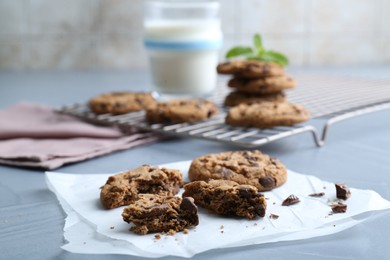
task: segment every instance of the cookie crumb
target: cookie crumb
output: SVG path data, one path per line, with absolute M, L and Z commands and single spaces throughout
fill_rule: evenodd
M 167 233 L 168 235 L 172 235 L 172 236 L 176 234 L 176 231 L 172 229 L 170 229 Z
M 222 225 L 221 224 L 220 229 L 224 229 L 224 225 Z
M 222 235 L 224 232 L 223 230 L 220 231 Z
M 157 239 L 161 239 L 161 235 L 159 234 L 157 234 L 153 236 Z
M 184 229 L 183 232 L 185 234 L 189 234 L 189 230 L 188 229 Z
M 271 213 L 269 217 L 271 219 L 278 219 L 279 217 L 280 216 L 272 213 Z
M 110 229 L 114 229 L 114 226 L 111 226 Z

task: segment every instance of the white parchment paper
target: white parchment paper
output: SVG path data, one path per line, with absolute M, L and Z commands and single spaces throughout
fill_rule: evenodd
M 200 224 L 190 230 L 189 234 L 178 233 L 172 236 L 162 234 L 161 239 L 155 239 L 154 234 L 144 235 L 136 235 L 129 231 L 130 225 L 122 220 L 121 214 L 123 207 L 106 211 L 99 202 L 100 188 L 113 173 L 107 174 L 68 174 L 53 172 L 46 172 L 46 178 L 48 186 L 57 196 L 67 216 L 64 231 L 64 237 L 68 242 L 63 248 L 68 251 L 80 253 L 109 254 L 125 254 L 149 257 L 159 257 L 171 255 L 186 257 L 190 257 L 198 253 L 217 248 L 233 247 L 291 240 L 306 239 L 312 237 L 327 235 L 338 232 L 357 224 L 370 216 L 367 212 L 389 209 L 390 203 L 374 191 L 350 188 L 352 193 L 351 197 L 343 203 L 348 205 L 347 213 L 331 214 L 329 202 L 336 200 L 336 195 L 334 183 L 323 181 L 315 177 L 288 171 L 288 181 L 280 187 L 264 194 L 267 199 L 267 212 L 265 217 L 252 220 L 225 217 L 212 214 L 200 208 L 199 213 Z M 187 161 L 164 165 L 164 167 L 178 169 L 183 173 L 185 181 L 187 179 L 187 172 L 191 161 Z M 298 196 L 301 202 L 291 206 L 281 206 L 282 201 L 291 194 Z M 310 193 L 325 192 L 324 197 L 309 197 Z M 271 213 L 280 216 L 276 219 L 269 218 Z

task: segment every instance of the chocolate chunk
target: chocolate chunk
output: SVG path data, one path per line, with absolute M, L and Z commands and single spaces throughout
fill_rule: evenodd
M 263 186 L 265 190 L 270 190 L 274 188 L 275 186 L 275 180 L 273 178 L 269 177 L 263 177 L 259 179 L 259 183 Z
M 265 204 L 254 204 L 254 208 L 255 212 L 259 217 L 263 217 L 265 216 L 266 208 L 264 205 Z
M 184 197 L 180 205 L 180 209 L 186 211 L 188 211 L 192 213 L 196 214 L 198 210 L 196 204 L 195 206 L 194 199 L 191 197 Z
M 340 199 L 347 200 L 351 195 L 351 193 L 348 187 L 344 184 L 337 183 L 335 184 L 336 190 L 336 197 Z
M 332 212 L 335 213 L 345 213 L 347 209 L 347 205 L 340 202 L 337 203 L 332 205 L 331 204 Z
M 223 167 L 219 168 L 216 172 L 222 174 L 223 174 L 224 179 L 228 179 L 232 174 L 233 176 L 233 171 L 227 168 Z
M 245 198 L 249 198 L 253 196 L 254 195 L 252 191 L 251 193 L 251 189 L 243 187 L 238 187 L 238 192 L 241 197 Z
M 167 205 L 162 204 L 162 205 L 155 206 L 148 212 L 143 215 L 144 218 L 150 218 L 162 215 L 166 213 L 169 208 L 169 206 Z
M 325 193 L 324 192 L 320 192 L 318 193 L 313 193 L 308 195 L 308 196 L 315 197 L 321 197 L 325 195 Z
M 288 206 L 299 203 L 300 201 L 298 197 L 292 194 L 290 196 L 285 199 L 282 203 L 282 206 Z

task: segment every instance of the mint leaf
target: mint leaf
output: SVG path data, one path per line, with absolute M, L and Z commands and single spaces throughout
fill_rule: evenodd
M 254 55 L 253 49 L 249 47 L 246 47 L 238 46 L 231 49 L 226 53 L 225 57 L 228 58 L 240 56 L 244 56 L 247 57 L 253 55 Z
M 274 62 L 280 65 L 284 66 L 288 65 L 288 60 L 285 56 L 280 54 L 281 53 L 267 52 L 263 54 L 265 55 L 258 56 L 260 55 L 248 57 L 248 60 L 253 60 L 269 62 Z
M 263 55 L 265 58 L 280 64 L 281 65 L 286 66 L 284 65 L 288 65 L 289 61 L 287 57 L 281 53 L 275 51 L 269 50 L 271 51 L 268 51 Z
M 287 57 L 281 53 L 275 51 L 269 50 L 268 51 L 263 47 L 263 43 L 262 38 L 260 34 L 255 34 L 253 37 L 253 42 L 254 48 L 248 47 L 238 46 L 231 49 L 226 53 L 225 57 L 230 58 L 239 56 L 243 56 L 248 60 L 254 60 L 261 61 L 274 62 L 283 66 L 289 65 L 289 61 Z
M 258 54 L 262 54 L 264 51 L 262 40 L 261 36 L 259 34 L 255 34 L 253 38 L 253 42 L 256 49 L 258 53 Z

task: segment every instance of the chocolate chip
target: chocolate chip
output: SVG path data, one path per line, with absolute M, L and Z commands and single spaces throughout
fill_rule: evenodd
M 251 189 L 250 189 L 246 187 L 238 187 L 238 191 L 240 196 L 244 198 L 249 198 L 253 196 L 254 195 Z
M 203 196 L 203 199 L 206 204 L 210 204 L 211 200 L 211 197 L 210 196 L 206 194 L 206 195 Z
M 321 197 L 325 195 L 325 193 L 324 192 L 320 192 L 318 193 L 313 193 L 308 195 L 308 196 L 315 197 Z
M 334 213 L 345 213 L 347 209 L 347 205 L 340 202 L 339 202 L 336 204 L 331 205 L 332 211 Z
M 197 206 L 195 205 L 194 200 L 192 197 L 184 197 L 180 205 L 180 209 L 184 211 L 187 211 L 191 213 L 196 214 L 198 210 Z
M 216 173 L 222 174 L 224 178 L 224 179 L 228 179 L 229 177 L 233 175 L 234 172 L 231 170 L 227 168 L 223 167 L 219 168 L 217 171 L 216 169 Z
M 337 183 L 335 184 L 336 190 L 336 197 L 340 199 L 347 200 L 351 195 L 351 193 L 348 187 L 344 184 Z
M 268 74 L 270 72 L 270 68 L 269 64 L 265 64 L 265 66 L 263 68 L 263 72 L 264 74 Z
M 300 201 L 298 197 L 292 194 L 290 196 L 285 199 L 282 203 L 282 206 L 288 206 L 299 203 Z
M 258 216 L 263 217 L 265 216 L 266 209 L 265 209 L 264 205 L 260 204 L 256 204 L 255 207 L 255 211 Z
M 153 217 L 162 215 L 166 213 L 169 208 L 169 206 L 165 204 L 161 204 L 163 205 L 158 205 L 153 207 L 150 211 L 151 212 L 144 213 L 143 217 Z
M 136 175 L 129 176 L 128 179 L 129 183 L 133 181 L 133 179 L 135 179 L 141 176 L 141 174 L 134 174 Z
M 259 179 L 259 184 L 263 186 L 265 190 L 270 190 L 274 188 L 275 186 L 275 180 L 271 177 L 263 177 Z

